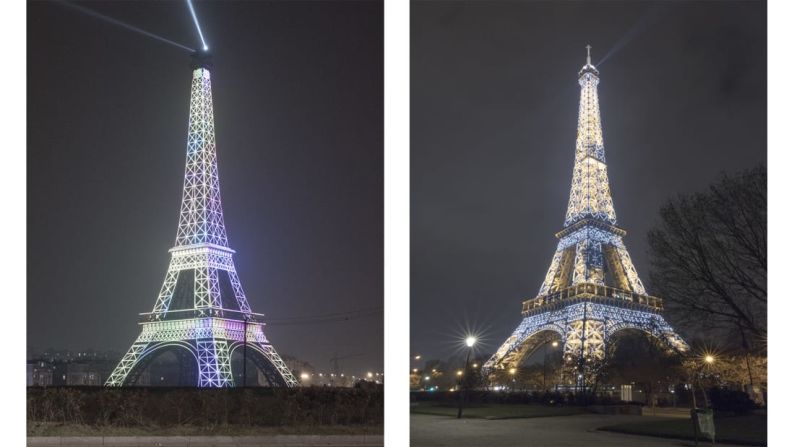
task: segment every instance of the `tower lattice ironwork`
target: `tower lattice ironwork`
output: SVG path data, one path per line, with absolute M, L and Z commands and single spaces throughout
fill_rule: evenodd
M 634 329 L 650 334 L 672 350 L 680 352 L 688 350 L 688 345 L 662 317 L 662 300 L 647 294 L 623 242 L 626 231 L 618 227 L 608 180 L 597 88 L 600 73 L 592 64 L 588 45 L 587 61 L 579 72 L 580 98 L 573 179 L 563 229 L 555 235 L 560 240 L 544 280 L 536 297 L 523 302 L 522 312 L 523 318 L 519 326 L 484 365 L 484 372 L 491 373 L 497 370 L 517 367 L 523 359 L 549 340 L 541 335 L 550 331 L 562 338 L 564 360 L 576 369 L 589 362 L 598 364 L 605 359 L 608 345 L 621 330 Z
M 177 235 L 166 276 L 152 312 L 141 314 L 141 333 L 116 367 L 106 382 L 106 386 L 133 385 L 140 374 L 152 360 L 164 351 L 173 351 L 186 366 L 181 376 L 199 387 L 229 387 L 235 385 L 231 359 L 233 352 L 241 348 L 247 351 L 246 356 L 256 364 L 272 386 L 296 386 L 298 382 L 265 336 L 263 315 L 251 312 L 233 261 L 234 250 L 229 247 L 222 211 L 216 153 L 210 73 L 211 64 L 208 55 L 195 54 L 193 65 L 185 174 Z

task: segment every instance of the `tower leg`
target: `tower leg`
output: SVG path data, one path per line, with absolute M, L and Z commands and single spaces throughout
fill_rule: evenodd
M 288 387 L 294 387 L 299 385 L 299 383 L 287 366 L 285 362 L 281 358 L 271 344 L 259 344 L 265 356 L 272 364 L 281 376 Z
M 196 340 L 198 356 L 199 373 L 198 382 L 198 387 L 234 387 L 234 382 L 231 370 L 231 363 L 227 341 L 215 339 Z
M 563 356 L 565 368 L 570 375 L 572 383 L 576 384 L 577 390 L 582 390 L 593 382 L 600 370 L 606 357 L 606 326 L 603 320 L 587 319 L 587 310 L 585 310 L 584 319 L 571 321 L 566 324 L 566 331 L 564 339 Z
M 141 342 L 136 340 L 127 352 L 122 358 L 105 383 L 105 386 L 123 386 L 127 380 L 129 375 L 133 370 L 141 359 L 145 351 L 149 344 L 149 342 Z

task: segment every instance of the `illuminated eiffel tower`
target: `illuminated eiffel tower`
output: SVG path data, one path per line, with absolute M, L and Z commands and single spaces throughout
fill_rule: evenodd
M 511 335 L 484 365 L 484 373 L 489 374 L 498 370 L 515 368 L 529 355 L 556 336 L 562 339 L 564 361 L 575 370 L 584 371 L 586 363 L 599 364 L 606 358 L 607 347 L 620 331 L 634 329 L 650 334 L 672 350 L 680 352 L 688 350 L 688 345 L 662 317 L 662 299 L 648 296 L 622 240 L 627 232 L 617 226 L 607 173 L 597 90 L 599 72 L 591 63 L 589 44 L 587 61 L 579 72 L 580 98 L 574 169 L 570 196 L 563 229 L 555 235 L 559 240 L 557 248 L 537 297 L 524 301 L 522 309 L 523 320 Z
M 235 386 L 231 358 L 236 349 L 245 349 L 247 358 L 252 360 L 263 373 L 271 386 L 296 386 L 298 382 L 265 336 L 263 315 L 251 311 L 235 269 L 233 258 L 234 250 L 229 248 L 222 211 L 216 153 L 210 74 L 211 64 L 209 55 L 196 53 L 193 57 L 193 65 L 184 185 L 175 246 L 170 250 L 171 260 L 165 279 L 152 312 L 141 314 L 141 333 L 121 360 L 106 382 L 106 386 L 134 385 L 140 374 L 154 358 L 166 351 L 174 352 L 182 365 L 182 380 L 195 383 L 199 387 L 228 387 Z

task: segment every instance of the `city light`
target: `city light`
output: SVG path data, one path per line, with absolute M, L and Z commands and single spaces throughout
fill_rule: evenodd
M 461 376 L 463 375 L 463 371 L 459 370 L 456 373 L 457 376 Z
M 367 376 L 368 378 L 372 378 L 373 377 L 373 373 L 371 372 L 367 372 Z
M 310 378 L 310 375 L 307 373 L 301 373 L 300 376 L 302 380 L 306 380 Z
M 421 359 L 421 355 L 417 355 L 413 358 L 416 360 L 420 360 Z

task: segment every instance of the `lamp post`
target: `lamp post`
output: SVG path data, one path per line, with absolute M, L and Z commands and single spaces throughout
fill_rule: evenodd
M 695 446 L 699 445 L 698 432 L 699 432 L 698 423 L 698 411 L 696 401 L 695 387 L 697 382 L 701 382 L 699 379 L 702 375 L 705 368 L 715 363 L 716 359 L 714 355 L 707 353 L 702 357 L 700 367 L 695 372 L 695 377 L 692 381 L 691 387 L 692 403 L 692 408 L 691 413 L 692 417 Z M 707 394 L 705 389 L 701 383 L 700 383 L 704 399 L 704 408 L 708 408 L 709 406 Z M 712 443 L 714 440 L 712 432 Z
M 465 340 L 465 343 L 468 348 L 467 353 L 465 364 L 464 372 L 461 376 L 460 383 L 460 387 L 459 406 L 457 416 L 459 420 L 462 416 L 463 403 L 465 396 L 466 388 L 464 385 L 465 376 L 464 378 L 465 371 L 467 371 L 469 367 L 470 356 L 472 349 L 476 342 L 476 338 L 472 336 L 468 336 Z
M 243 389 L 247 386 L 247 334 L 248 321 L 249 315 L 244 315 L 243 322 L 243 364 Z

